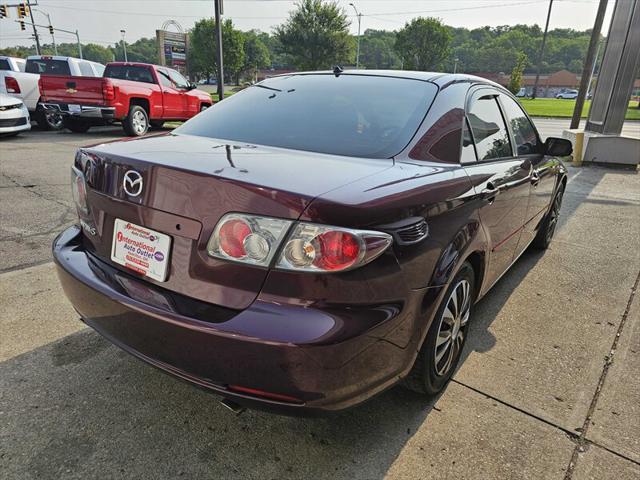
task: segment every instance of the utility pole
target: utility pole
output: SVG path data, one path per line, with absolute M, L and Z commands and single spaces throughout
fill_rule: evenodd
M 46 16 L 48 21 L 49 26 L 49 30 L 52 37 L 52 42 L 54 49 L 55 56 L 56 55 L 58 55 L 57 46 L 55 40 L 54 29 L 52 25 L 51 19 L 49 14 L 42 10 L 34 8 L 31 8 L 31 10 L 36 11 Z
M 600 0 L 592 33 L 588 50 L 583 68 L 581 80 L 578 95 L 571 120 L 570 129 L 578 129 L 583 109 L 586 96 L 590 87 L 591 82 L 596 64 L 599 47 L 600 34 L 608 2 L 608 0 Z
M 454 68 L 453 73 L 456 74 L 457 72 L 457 67 L 459 60 L 460 59 L 456 57 L 454 60 Z
M 125 63 L 128 62 L 125 38 L 126 30 L 123 29 L 119 32 L 121 32 L 121 41 L 124 53 L 124 59 Z
M 358 22 L 357 46 L 356 61 L 356 69 L 359 69 L 360 44 L 361 28 L 361 20 L 362 14 L 357 10 L 356 6 L 352 3 L 348 4 L 353 8 L 356 13 L 357 18 Z
M 215 14 L 216 39 L 217 47 L 217 88 L 219 101 L 224 100 L 224 79 L 223 75 L 224 71 L 223 66 L 223 56 L 222 33 L 221 16 L 223 13 L 223 7 L 222 0 L 214 0 Z
M 549 0 L 549 5 L 543 37 L 537 64 L 537 68 L 532 97 L 534 100 L 537 96 L 537 91 L 539 80 L 541 65 L 543 59 L 548 30 L 552 8 L 553 0 Z
M 31 9 L 30 0 L 27 0 L 26 3 L 27 8 L 28 8 L 31 21 L 33 27 L 34 37 L 35 38 L 37 55 L 41 55 L 41 51 L 39 38 L 36 26 L 34 20 L 33 13 Z

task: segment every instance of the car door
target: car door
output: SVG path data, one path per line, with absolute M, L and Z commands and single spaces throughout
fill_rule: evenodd
M 465 131 L 466 143 L 463 149 L 462 161 L 480 199 L 479 206 L 479 214 L 488 242 L 489 257 L 485 285 L 489 286 L 499 279 L 515 258 L 520 237 L 526 218 L 529 200 L 531 164 L 529 159 L 517 156 L 514 151 L 513 144 L 498 97 L 500 93 L 494 88 L 481 87 L 473 90 L 468 98 L 466 112 Z
M 169 75 L 171 79 L 174 83 L 181 93 L 181 109 L 180 118 L 185 119 L 191 118 L 195 113 L 191 110 L 194 108 L 190 104 L 190 94 L 189 81 L 177 71 L 172 69 L 168 69 Z
M 530 160 L 532 167 L 530 182 L 531 186 L 527 215 L 527 220 L 517 249 L 517 253 L 525 249 L 534 238 L 538 226 L 544 217 L 552 198 L 555 187 L 556 177 L 554 169 L 554 159 L 544 155 L 544 146 L 533 123 L 518 102 L 505 93 L 501 93 L 499 98 L 512 136 L 518 157 Z
M 164 110 L 163 119 L 177 119 L 182 118 L 183 104 L 182 92 L 178 89 L 170 77 L 168 69 L 162 68 L 157 68 L 158 78 L 162 92 L 162 98 Z

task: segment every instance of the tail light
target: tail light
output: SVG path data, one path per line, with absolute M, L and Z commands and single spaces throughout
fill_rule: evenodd
M 6 76 L 5 79 L 5 85 L 7 93 L 12 93 L 17 94 L 21 93 L 20 87 L 17 81 L 14 77 Z
M 115 99 L 115 90 L 114 85 L 110 82 L 106 80 L 104 80 L 102 86 L 102 91 L 103 97 L 105 101 L 110 101 Z
M 85 178 L 83 174 L 80 170 L 75 167 L 71 167 L 71 185 L 73 197 L 75 203 L 77 208 L 84 213 L 88 213 L 87 190 Z
M 322 273 L 342 271 L 358 267 L 370 262 L 384 252 L 392 242 L 392 236 L 382 232 L 351 229 L 242 214 L 227 214 L 219 221 L 208 243 L 207 249 L 210 256 L 214 257 L 267 267 L 271 266 L 274 256 L 279 253 L 274 265 L 276 269 Z

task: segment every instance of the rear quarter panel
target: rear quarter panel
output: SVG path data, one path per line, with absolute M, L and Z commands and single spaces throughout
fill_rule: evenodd
M 40 97 L 38 82 L 41 75 L 22 72 L 10 71 L 0 71 L 0 93 L 4 93 L 11 96 L 22 99 L 30 112 L 35 111 Z M 6 92 L 5 77 L 12 77 L 16 79 L 20 87 L 21 93 L 17 94 Z

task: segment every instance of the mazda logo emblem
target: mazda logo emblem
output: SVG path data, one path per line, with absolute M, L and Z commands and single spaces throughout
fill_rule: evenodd
M 123 187 L 126 193 L 130 196 L 135 197 L 139 196 L 142 192 L 143 186 L 143 179 L 141 174 L 134 170 L 130 170 L 125 173 L 123 181 Z

